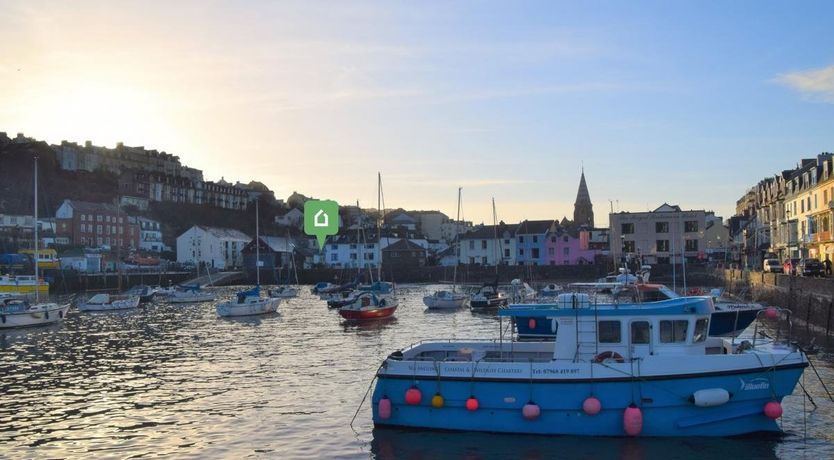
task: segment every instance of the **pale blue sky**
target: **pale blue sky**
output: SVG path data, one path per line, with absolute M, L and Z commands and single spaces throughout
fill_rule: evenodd
M 383 171 L 387 206 L 454 211 L 456 186 L 463 185 L 465 218 L 491 221 L 490 197 L 495 196 L 500 220 L 570 216 L 583 161 L 598 224 L 606 224 L 610 198 L 624 210 L 642 211 L 665 202 L 732 215 L 736 199 L 759 180 L 820 152 L 834 150 L 834 4 L 827 2 L 594 2 L 200 2 L 170 5 L 166 2 L 0 2 L 0 95 L 0 130 L 25 133 L 54 142 L 65 139 L 111 145 L 118 141 L 177 153 L 186 163 L 203 169 L 207 179 L 262 180 L 283 197 L 295 190 L 345 203 L 375 204 L 376 171 Z

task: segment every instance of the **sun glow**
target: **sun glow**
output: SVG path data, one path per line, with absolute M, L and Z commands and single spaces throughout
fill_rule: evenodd
M 112 146 L 121 141 L 127 143 L 142 143 L 142 139 L 146 139 L 149 129 L 159 125 L 159 109 L 154 94 L 140 87 L 93 78 L 81 78 L 70 80 L 51 76 L 36 87 L 40 88 L 34 97 L 26 97 L 19 100 L 21 126 L 37 126 L 40 135 L 54 142 L 65 140 L 77 141 L 92 140 L 98 145 Z M 78 135 L 83 135 L 85 139 L 79 139 Z

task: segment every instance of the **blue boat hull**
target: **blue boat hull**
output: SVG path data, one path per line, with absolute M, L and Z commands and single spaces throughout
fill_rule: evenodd
M 764 405 L 792 393 L 805 365 L 783 366 L 774 370 L 756 370 L 744 373 L 732 372 L 702 376 L 693 375 L 670 378 L 643 380 L 621 379 L 609 382 L 572 381 L 556 382 L 493 379 L 489 380 L 448 379 L 414 380 L 406 376 L 388 376 L 380 373 L 373 395 L 373 420 L 375 425 L 434 429 L 554 435 L 624 436 L 623 415 L 626 408 L 633 402 L 642 409 L 643 425 L 639 436 L 729 436 L 760 432 L 779 432 L 779 424 L 763 414 Z M 695 391 L 721 387 L 732 393 L 729 402 L 715 407 L 698 407 L 687 400 Z M 596 415 L 586 415 L 582 410 L 582 402 L 592 394 L 601 401 L 602 411 Z M 541 415 L 532 421 L 523 417 L 522 408 L 529 400 L 541 407 Z M 419 405 L 405 404 L 405 392 L 415 384 L 422 392 L 422 399 Z M 379 402 L 382 397 L 390 398 L 392 407 L 391 414 L 386 420 L 380 417 Z M 444 405 L 440 408 L 431 407 L 431 399 L 437 392 L 444 397 Z M 477 398 L 480 407 L 473 411 L 466 410 L 465 403 L 470 396 Z

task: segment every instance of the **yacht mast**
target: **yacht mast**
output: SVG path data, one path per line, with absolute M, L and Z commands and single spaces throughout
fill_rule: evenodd
M 493 218 L 494 235 L 495 241 L 494 240 L 495 263 L 495 267 L 496 279 L 498 275 L 499 255 L 499 241 L 498 237 L 497 216 L 494 197 L 492 198 Z
M 34 229 L 34 264 L 35 286 L 35 294 L 36 302 L 39 302 L 39 287 L 40 289 L 39 275 L 38 226 L 38 157 L 36 154 L 34 157 L 34 223 L 33 221 Z
M 256 265 L 256 286 L 260 286 L 260 255 L 259 248 L 260 244 L 259 235 L 259 200 L 256 200 Z
M 457 213 L 455 225 L 455 238 L 452 243 L 457 245 L 456 250 L 456 257 L 455 264 L 453 270 L 453 293 L 456 292 L 456 276 L 460 255 L 459 231 L 460 220 L 461 198 L 462 187 L 459 187 L 458 192 L 458 198 Z

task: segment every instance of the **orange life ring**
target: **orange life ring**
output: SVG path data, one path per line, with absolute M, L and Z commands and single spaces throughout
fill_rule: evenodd
M 619 363 L 623 363 L 624 359 L 619 353 L 611 351 L 607 351 L 600 353 L 594 357 L 594 363 L 602 363 L 608 360 L 613 360 Z

